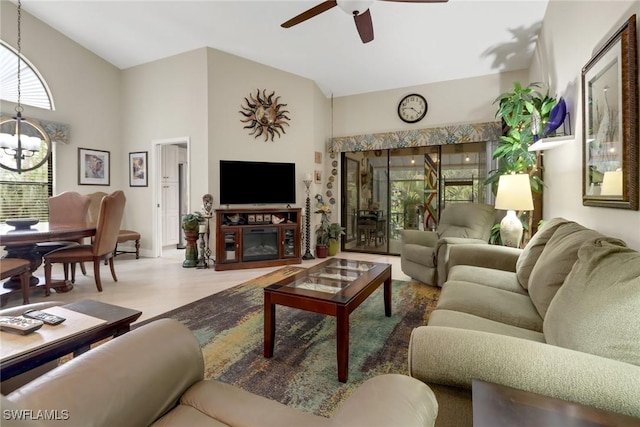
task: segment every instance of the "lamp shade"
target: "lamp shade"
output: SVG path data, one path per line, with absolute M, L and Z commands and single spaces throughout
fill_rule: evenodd
M 623 181 L 622 170 L 618 170 L 614 171 L 610 171 L 604 172 L 600 195 L 619 196 L 623 196 Z
M 495 203 L 495 209 L 512 210 L 533 210 L 533 204 L 529 174 L 510 174 L 500 176 Z

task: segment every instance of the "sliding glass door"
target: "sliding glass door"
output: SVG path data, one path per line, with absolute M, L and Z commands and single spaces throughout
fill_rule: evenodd
M 487 150 L 484 143 L 418 147 L 343 153 L 343 213 L 342 224 L 347 228 L 343 250 L 372 253 L 385 253 L 399 255 L 401 250 L 400 231 L 404 229 L 434 230 L 437 226 L 440 211 L 448 204 L 463 202 L 486 203 L 488 193 L 483 183 L 487 173 Z

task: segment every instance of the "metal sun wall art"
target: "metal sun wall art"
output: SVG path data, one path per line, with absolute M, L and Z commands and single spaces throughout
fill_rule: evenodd
M 241 105 L 242 110 L 238 111 L 246 118 L 240 120 L 244 123 L 249 123 L 243 129 L 252 129 L 249 134 L 255 137 L 264 136 L 264 141 L 273 140 L 276 135 L 280 137 L 282 133 L 286 133 L 284 129 L 283 125 L 290 126 L 287 122 L 290 118 L 286 114 L 290 112 L 282 108 L 288 105 L 279 103 L 280 96 L 275 97 L 275 91 L 273 91 L 268 96 L 265 89 L 261 91 L 257 88 L 255 97 L 251 94 L 243 99 L 246 105 Z

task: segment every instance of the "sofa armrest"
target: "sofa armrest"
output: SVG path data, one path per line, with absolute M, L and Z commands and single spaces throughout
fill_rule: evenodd
M 436 232 L 429 231 L 415 230 L 400 230 L 402 244 L 415 244 L 423 246 L 434 247 L 438 240 L 438 236 Z
M 438 404 L 434 393 L 427 385 L 420 381 L 405 375 L 397 374 L 385 374 L 368 379 L 353 392 L 340 407 L 332 419 L 332 426 L 378 426 L 429 427 L 434 425 L 438 410 Z
M 622 362 L 547 344 L 492 333 L 446 327 L 422 326 L 413 330 L 409 347 L 409 369 L 410 375 L 427 383 L 466 389 L 471 389 L 471 379 L 478 379 L 611 411 L 640 418 L 640 367 Z
M 450 269 L 456 265 L 466 265 L 482 267 L 514 272 L 516 271 L 516 263 L 523 249 L 510 247 L 493 245 L 472 245 L 462 244 L 460 245 L 455 245 L 450 249 L 448 267 Z
M 479 239 L 452 237 L 446 237 L 438 240 L 434 248 L 435 258 L 437 270 L 437 285 L 441 287 L 447 279 L 449 268 L 449 262 L 450 250 L 453 245 L 464 244 L 487 244 L 486 241 Z
M 22 409 L 33 410 L 42 409 L 64 411 L 69 415 L 64 425 L 81 427 L 102 426 L 148 425 L 174 407 L 185 390 L 203 378 L 204 364 L 201 349 L 194 335 L 180 322 L 170 319 L 161 319 L 141 327 L 101 345 L 58 367 L 9 394 L 7 398 Z

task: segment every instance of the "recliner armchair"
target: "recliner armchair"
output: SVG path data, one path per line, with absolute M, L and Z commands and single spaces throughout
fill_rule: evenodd
M 450 245 L 465 243 L 487 244 L 491 233 L 491 229 L 495 222 L 495 209 L 491 205 L 471 203 L 458 203 L 450 205 L 442 211 L 441 217 L 436 231 L 406 230 L 401 230 L 401 270 L 410 277 L 427 284 L 441 286 L 446 281 L 448 257 Z

